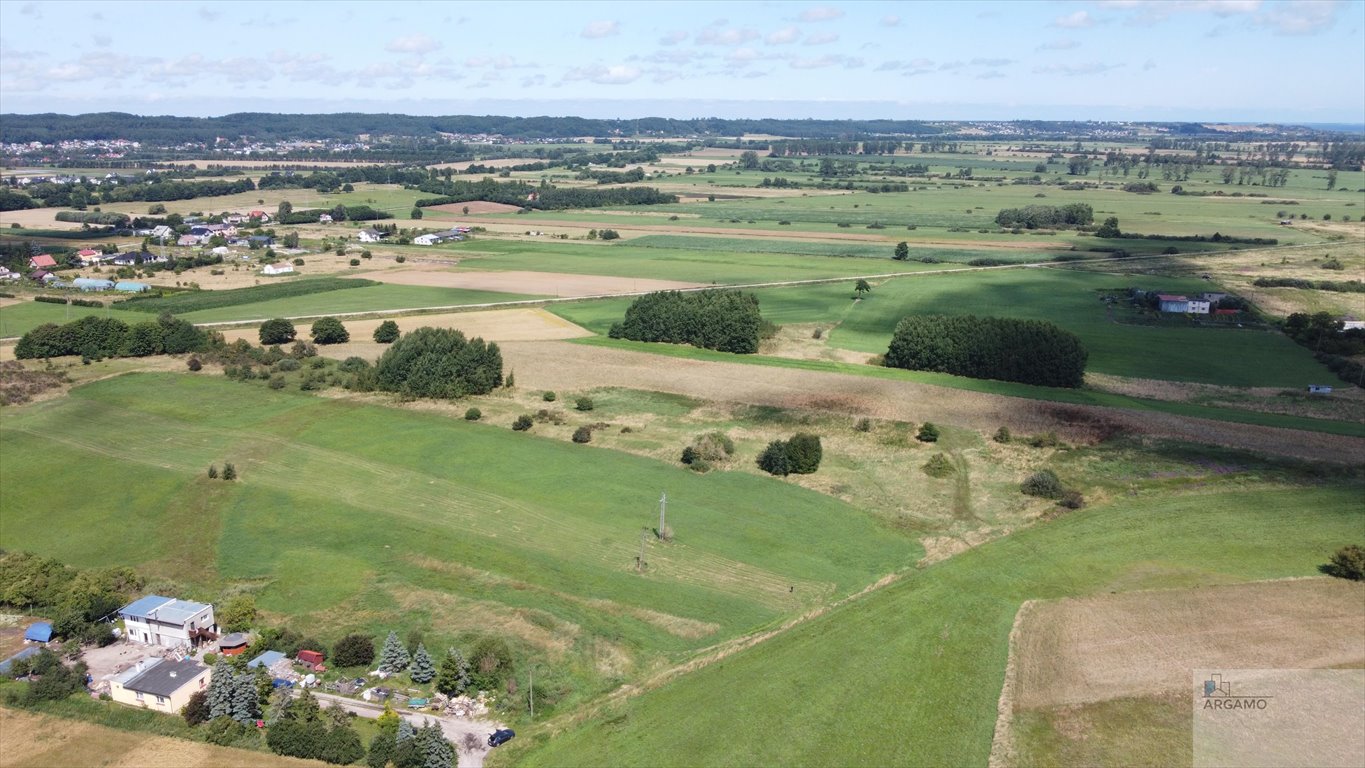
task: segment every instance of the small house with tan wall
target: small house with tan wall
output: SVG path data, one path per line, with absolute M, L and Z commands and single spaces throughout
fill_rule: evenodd
M 167 659 L 150 659 L 141 662 L 111 681 L 110 694 L 114 701 L 125 704 L 173 714 L 177 713 L 187 705 L 191 696 L 196 692 L 207 689 L 212 675 L 211 669 L 189 658 L 179 661 Z

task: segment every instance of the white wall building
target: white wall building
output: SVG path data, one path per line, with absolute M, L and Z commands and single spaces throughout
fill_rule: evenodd
M 192 646 L 197 633 L 201 631 L 218 633 L 212 605 L 154 595 L 148 595 L 120 609 L 119 614 L 125 623 L 125 636 L 131 641 L 172 648 L 180 646 Z

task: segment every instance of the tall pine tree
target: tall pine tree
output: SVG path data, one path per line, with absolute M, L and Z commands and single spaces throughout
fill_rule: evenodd
M 221 656 L 213 668 L 207 695 L 210 719 L 222 716 L 232 716 L 233 710 L 235 674 L 233 670 Z
M 410 675 L 412 680 L 417 683 L 428 683 L 436 676 L 436 670 L 431 658 L 423 644 L 419 644 L 411 664 Z
M 244 724 L 248 724 L 254 721 L 259 715 L 259 696 L 255 676 L 251 671 L 235 674 L 233 681 L 231 712 L 232 718 Z
M 435 686 L 438 691 L 449 696 L 457 696 L 466 692 L 469 686 L 469 666 L 462 653 L 457 648 L 450 648 L 441 663 Z
M 398 638 L 396 632 L 390 631 L 381 652 L 379 670 L 395 674 L 408 668 L 411 660 L 408 652 Z

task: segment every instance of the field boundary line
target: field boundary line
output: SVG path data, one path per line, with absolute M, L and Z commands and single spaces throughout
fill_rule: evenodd
M 1013 730 L 1014 703 L 1018 681 L 1018 666 L 1017 651 L 1022 632 L 1023 623 L 1038 601 L 1026 599 L 1016 612 L 1008 638 L 1007 658 L 1003 683 L 997 704 L 997 716 L 987 768 L 1010 768 L 1018 762 L 1017 746 Z

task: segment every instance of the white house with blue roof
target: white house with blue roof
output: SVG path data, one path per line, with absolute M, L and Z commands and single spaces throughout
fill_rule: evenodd
M 155 595 L 148 595 L 120 609 L 119 614 L 125 623 L 125 636 L 131 641 L 171 648 L 197 645 L 199 641 L 216 639 L 218 631 L 212 605 Z

